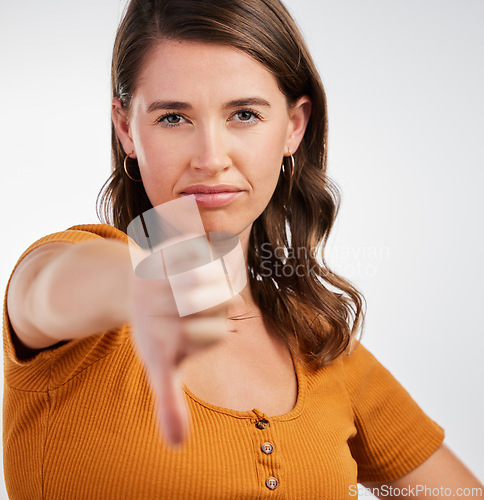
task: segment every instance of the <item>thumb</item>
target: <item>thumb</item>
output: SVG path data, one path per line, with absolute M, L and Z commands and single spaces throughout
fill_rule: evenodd
M 150 376 L 155 398 L 156 415 L 161 435 L 169 445 L 175 448 L 181 446 L 188 437 L 189 433 L 189 409 L 183 391 L 181 379 L 174 365 L 170 363 L 157 363 L 156 369 L 152 371 Z

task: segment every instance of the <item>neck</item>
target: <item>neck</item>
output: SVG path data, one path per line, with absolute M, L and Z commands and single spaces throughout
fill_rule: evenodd
M 238 234 L 239 239 L 243 252 L 247 282 L 245 288 L 236 296 L 228 302 L 228 318 L 239 317 L 243 318 L 246 317 L 260 316 L 260 311 L 253 299 L 250 287 L 247 261 L 250 235 L 252 226 L 252 224 Z

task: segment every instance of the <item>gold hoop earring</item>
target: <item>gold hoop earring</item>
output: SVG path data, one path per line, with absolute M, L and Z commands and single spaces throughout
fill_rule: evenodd
M 132 177 L 129 173 L 127 169 L 127 161 L 129 157 L 130 159 L 130 154 L 132 154 L 135 152 L 133 150 L 131 153 L 127 155 L 126 156 L 124 160 L 124 170 L 128 178 L 135 182 L 140 182 L 142 181 L 141 177 L 140 179 L 136 179 Z
M 282 167 L 282 172 L 285 178 L 290 181 L 293 177 L 295 172 L 295 162 L 294 158 L 292 154 L 290 154 L 291 162 L 291 167 L 289 176 L 287 175 L 285 167 L 284 159 L 283 158 Z

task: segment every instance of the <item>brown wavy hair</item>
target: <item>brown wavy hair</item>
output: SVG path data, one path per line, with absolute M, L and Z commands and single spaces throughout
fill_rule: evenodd
M 295 155 L 295 173 L 290 182 L 281 174 L 274 193 L 266 209 L 253 224 L 250 237 L 248 257 L 249 281 L 254 301 L 260 309 L 266 326 L 283 340 L 289 348 L 308 367 L 317 369 L 328 364 L 347 349 L 363 328 L 365 299 L 350 283 L 330 270 L 324 259 L 325 246 L 339 208 L 339 191 L 326 174 L 328 124 L 325 92 L 319 75 L 301 34 L 286 8 L 277 0 L 131 0 L 118 29 L 114 47 L 112 65 L 112 96 L 119 98 L 124 109 L 129 109 L 139 75 L 147 56 L 154 46 L 166 39 L 222 44 L 242 50 L 271 71 L 290 106 L 301 96 L 308 95 L 312 102 L 312 111 L 304 137 Z M 125 153 L 113 126 L 112 131 L 113 170 L 98 199 L 98 213 L 101 219 L 124 231 L 131 220 L 152 207 L 142 183 L 129 180 L 122 169 Z M 136 175 L 136 169 L 130 164 L 131 175 Z M 285 166 L 287 172 L 291 167 L 290 160 Z

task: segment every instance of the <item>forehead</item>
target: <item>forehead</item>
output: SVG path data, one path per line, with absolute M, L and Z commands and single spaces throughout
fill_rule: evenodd
M 222 45 L 194 42 L 166 40 L 161 42 L 153 48 L 146 59 L 138 80 L 135 96 L 150 98 L 158 98 L 160 93 L 167 94 L 185 99 L 208 98 L 223 100 L 227 98 L 233 98 L 234 94 L 241 96 L 260 94 L 267 98 L 278 99 L 285 99 L 278 86 L 275 76 L 260 63 L 245 53 L 232 47 Z

